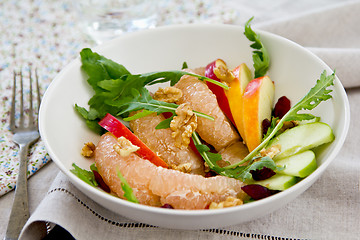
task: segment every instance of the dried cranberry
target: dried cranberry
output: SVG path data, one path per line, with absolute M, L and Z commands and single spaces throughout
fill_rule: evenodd
M 252 198 L 255 200 L 257 200 L 265 198 L 270 196 L 280 191 L 271 190 L 261 185 L 255 184 L 251 184 L 249 185 L 243 186 L 241 189 L 246 193 Z
M 271 123 L 269 119 L 264 119 L 262 122 L 262 132 L 264 136 L 266 134 L 268 130 L 271 125 Z
M 273 114 L 275 118 L 276 117 L 281 118 L 290 110 L 291 106 L 290 100 L 285 96 L 281 96 L 283 97 L 280 97 L 275 105 Z
M 250 174 L 251 173 L 253 178 L 255 181 L 264 180 L 269 178 L 276 174 L 275 173 L 272 169 L 265 167 L 261 168 L 263 169 L 254 170 L 250 170 Z
M 165 205 L 161 206 L 161 208 L 174 209 L 170 204 L 163 204 Z
M 206 172 L 205 175 L 206 178 L 216 176 L 216 175 L 217 174 L 212 171 L 208 171 L 210 172 Z
M 169 118 L 172 117 L 173 114 L 170 112 L 164 112 L 163 115 L 167 120 Z
M 101 189 L 108 193 L 110 193 L 110 189 L 109 187 L 104 181 L 101 176 L 97 171 L 93 170 L 94 176 L 96 181 Z

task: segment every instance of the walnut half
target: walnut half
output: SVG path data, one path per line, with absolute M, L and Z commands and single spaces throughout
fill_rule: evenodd
M 174 103 L 178 101 L 179 101 L 183 94 L 181 90 L 177 88 L 173 87 L 167 87 L 165 88 L 159 88 L 155 93 L 153 97 L 156 100 L 170 103 Z
M 95 147 L 94 143 L 90 142 L 86 143 L 85 143 L 81 151 L 81 154 L 85 157 L 90 158 L 94 156 L 94 152 L 96 147 Z
M 232 206 L 242 205 L 243 203 L 244 202 L 240 199 L 233 197 L 227 197 L 226 200 L 219 203 L 213 202 L 210 204 L 209 209 L 220 209 L 228 207 L 234 207 Z
M 230 83 L 235 77 L 233 73 L 227 67 L 224 61 L 220 60 L 217 60 L 216 62 L 216 66 L 213 70 L 214 73 L 217 77 L 219 79 L 223 82 L 228 83 Z
M 117 139 L 118 143 L 119 144 L 114 145 L 113 147 L 115 151 L 123 157 L 127 157 L 128 156 L 132 153 L 135 152 L 140 149 L 138 146 L 132 144 L 129 140 L 122 136 L 121 137 Z
M 261 156 L 263 157 L 267 156 L 271 158 L 274 158 L 279 152 L 280 154 L 281 149 L 281 145 L 275 145 L 267 149 L 265 149 L 265 148 L 260 151 Z
M 178 166 L 174 164 L 173 164 L 170 166 L 171 168 L 172 169 L 180 171 L 186 173 L 190 173 L 192 169 L 191 168 L 191 163 L 183 163 L 179 165 Z
M 191 136 L 193 132 L 197 127 L 197 117 L 192 110 L 189 104 L 188 103 L 184 103 L 180 105 L 179 105 L 175 112 L 178 115 L 173 118 L 173 119 L 170 124 L 170 128 L 173 132 L 172 131 L 172 136 L 175 140 L 175 146 L 182 149 L 186 148 L 189 145 Z

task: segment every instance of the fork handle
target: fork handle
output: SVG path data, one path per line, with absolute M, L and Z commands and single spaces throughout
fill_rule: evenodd
M 27 156 L 29 148 L 29 144 L 20 144 L 19 155 L 19 159 L 20 163 L 18 176 L 16 186 L 14 199 L 5 237 L 4 240 L 14 240 L 18 238 L 22 229 L 29 217 L 28 199 L 27 180 Z

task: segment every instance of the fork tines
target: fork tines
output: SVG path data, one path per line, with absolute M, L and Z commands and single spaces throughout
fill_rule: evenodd
M 24 113 L 25 115 L 24 106 L 24 90 L 23 75 L 22 70 L 17 71 L 13 70 L 13 83 L 12 102 L 10 114 L 10 129 L 12 130 L 25 128 L 24 119 Z M 28 67 L 29 90 L 29 112 L 28 127 L 32 127 L 36 126 L 37 122 L 36 123 L 37 118 L 34 118 L 34 114 L 36 114 L 39 112 L 40 102 L 41 101 L 40 97 L 40 93 L 38 76 L 37 69 L 34 70 L 37 96 L 37 108 L 34 112 L 33 99 L 33 76 L 31 66 Z M 16 99 L 17 91 L 16 87 L 18 77 L 20 81 L 20 108 L 19 125 L 17 128 L 15 125 L 15 119 Z

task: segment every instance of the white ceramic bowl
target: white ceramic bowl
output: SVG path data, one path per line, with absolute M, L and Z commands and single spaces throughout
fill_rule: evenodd
M 40 111 L 39 121 L 41 136 L 52 159 L 73 184 L 93 200 L 112 211 L 134 220 L 167 228 L 186 229 L 195 229 L 221 227 L 236 224 L 254 219 L 265 215 L 283 206 L 301 194 L 317 180 L 336 156 L 344 142 L 349 126 L 349 106 L 346 94 L 339 80 L 336 78 L 332 99 L 320 104 L 313 112 L 332 127 L 336 137 L 335 141 L 318 154 L 318 169 L 308 177 L 287 190 L 262 200 L 235 207 L 217 210 L 198 210 L 190 211 L 156 208 L 132 203 L 110 195 L 87 184 L 74 175 L 70 171 L 73 161 L 79 166 L 88 169 L 92 162 L 80 155 L 80 151 L 84 143 L 90 141 L 97 142 L 99 137 L 88 130 L 83 120 L 78 116 L 73 107 L 75 103 L 87 107 L 87 102 L 93 93 L 86 81 L 87 77 L 80 68 L 81 63 L 78 57 L 58 74 L 47 90 L 44 96 Z M 252 68 L 252 61 L 250 43 L 244 36 L 242 27 L 226 25 L 179 25 L 159 28 L 152 30 L 127 34 L 93 49 L 104 56 L 124 65 L 133 73 L 141 73 L 165 70 L 177 70 L 181 68 L 183 61 L 187 62 L 189 67 L 197 67 L 204 66 L 217 58 L 223 58 L 231 68 L 244 62 Z M 276 86 L 276 98 L 286 95 L 294 104 L 312 88 L 324 69 L 331 74 L 331 69 L 317 57 L 309 51 L 293 42 L 278 36 L 265 32 L 257 31 L 268 50 L 271 60 L 271 66 L 268 73 Z

